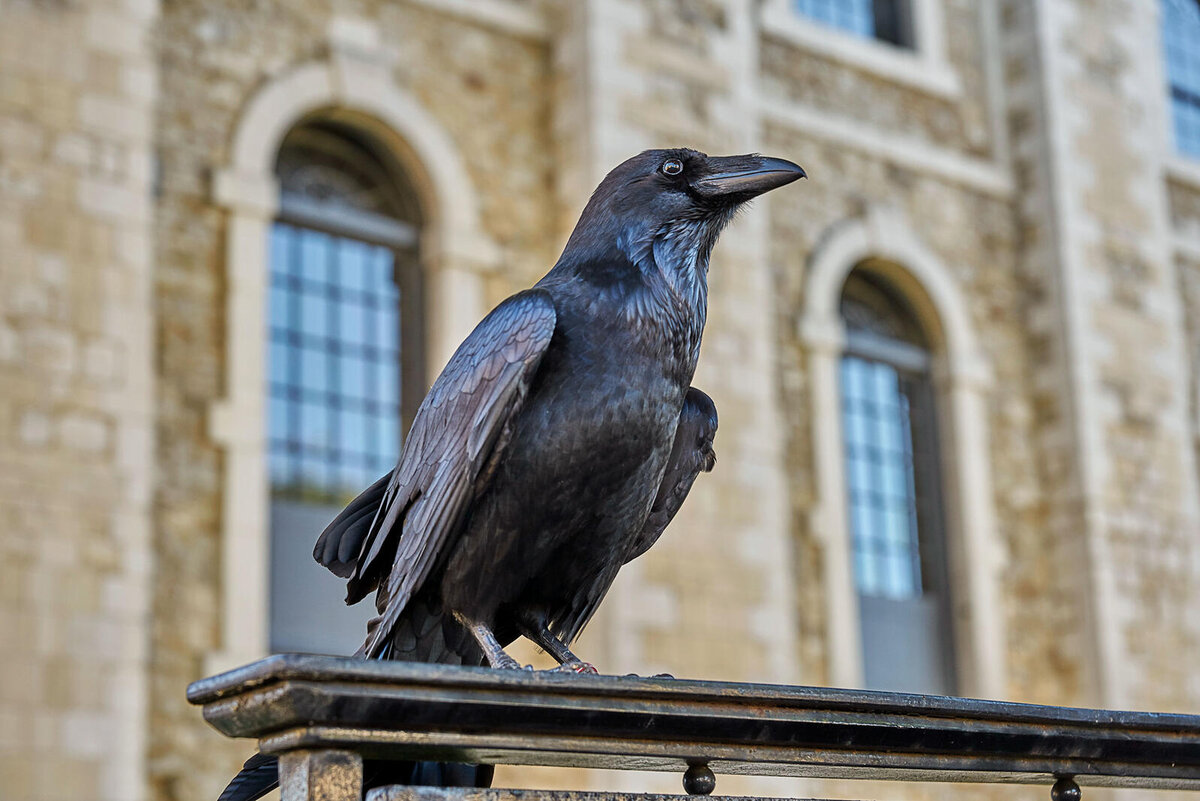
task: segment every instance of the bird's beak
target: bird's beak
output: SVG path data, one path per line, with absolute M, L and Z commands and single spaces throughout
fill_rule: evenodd
M 755 155 L 740 155 L 742 156 L 709 157 L 707 173 L 692 181 L 693 188 L 700 196 L 708 198 L 727 197 L 732 200 L 744 201 L 771 190 L 786 185 L 807 175 L 799 165 L 785 159 Z

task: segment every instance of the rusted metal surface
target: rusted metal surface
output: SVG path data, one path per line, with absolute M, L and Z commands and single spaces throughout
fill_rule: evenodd
M 929 781 L 970 781 L 1051 784 L 1056 776 L 1075 776 L 1080 785 L 1200 789 L 1200 716 L 1061 708 L 955 698 L 819 688 L 503 671 L 283 654 L 191 685 L 188 695 L 214 727 L 230 737 L 256 737 L 267 752 L 332 748 L 353 751 L 367 757 L 678 771 L 705 762 L 716 773 Z
M 361 756 L 355 752 L 322 749 L 289 751 L 280 757 L 281 801 L 356 801 L 362 796 L 363 765 Z
M 680 795 L 590 791 L 483 789 L 463 788 L 416 787 L 393 785 L 368 791 L 365 801 L 680 801 Z M 708 801 L 780 801 L 775 798 L 736 796 L 710 796 Z M 824 801 L 821 799 L 793 799 L 790 801 Z

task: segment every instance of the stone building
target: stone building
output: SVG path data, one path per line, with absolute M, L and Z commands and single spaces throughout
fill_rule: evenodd
M 182 696 L 188 681 L 281 648 L 342 649 L 314 632 L 359 630 L 337 605 L 337 586 L 304 556 L 329 509 L 388 467 L 415 403 L 441 363 L 489 307 L 549 269 L 591 188 L 611 166 L 645 147 L 687 145 L 715 153 L 759 151 L 801 162 L 811 180 L 762 199 L 726 232 L 713 260 L 709 322 L 697 380 L 720 408 L 719 458 L 661 544 L 625 570 L 580 648 L 607 672 L 911 689 L 1059 704 L 1200 711 L 1200 36 L 1200 12 L 1189 0 L 5 0 L 0 5 L 0 796 L 7 801 L 211 800 L 249 749 L 211 732 Z M 530 773 L 532 781 L 671 789 L 677 780 Z

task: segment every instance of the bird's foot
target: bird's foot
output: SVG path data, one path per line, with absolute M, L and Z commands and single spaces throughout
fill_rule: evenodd
M 595 666 L 586 662 L 577 660 L 563 663 L 554 668 L 549 669 L 547 672 L 571 673 L 585 675 L 597 675 L 600 673 Z
M 501 654 L 491 665 L 492 669 L 511 670 L 533 670 L 532 665 L 521 665 L 517 660 L 506 654 Z
M 676 677 L 668 673 L 657 673 L 647 677 L 635 673 L 625 674 L 624 677 L 631 678 L 644 678 L 667 679 L 675 679 Z

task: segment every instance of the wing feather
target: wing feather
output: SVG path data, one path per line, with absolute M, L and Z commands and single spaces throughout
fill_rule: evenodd
M 491 473 L 486 468 L 496 461 L 553 335 L 556 317 L 551 297 L 544 290 L 534 289 L 514 295 L 490 313 L 460 346 L 423 401 L 362 546 L 348 582 L 347 602 L 354 603 L 378 587 L 387 604 L 364 649 L 372 657 L 381 650 L 409 599 L 418 591 L 457 533 L 469 505 Z
M 668 463 L 652 506 L 650 514 L 637 538 L 633 541 L 624 561 L 628 562 L 646 552 L 658 539 L 681 507 L 699 473 L 710 471 L 715 463 L 715 455 L 712 446 L 718 423 L 715 405 L 708 395 L 694 387 L 690 387 L 687 392 Z
M 330 523 L 318 538 L 313 553 L 314 559 L 340 577 L 347 578 L 352 574 L 355 559 L 368 532 L 371 520 L 384 496 L 390 479 L 390 473 L 380 478 L 347 505 Z

